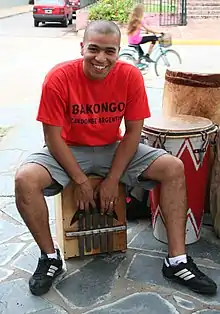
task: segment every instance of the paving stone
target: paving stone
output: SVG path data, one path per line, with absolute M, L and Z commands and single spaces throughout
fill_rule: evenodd
M 17 237 L 26 232 L 27 230 L 28 229 L 24 226 L 20 225 L 16 225 L 5 220 L 0 216 L 0 244 L 5 242 L 15 237 Z
M 18 222 L 24 225 L 25 225 L 23 220 L 20 215 L 17 209 L 15 202 L 11 202 L 11 203 L 5 205 L 5 207 L 1 209 L 3 212 L 9 216 L 14 219 Z
M 40 255 L 40 251 L 37 245 L 33 242 L 24 250 L 22 251 L 20 255 L 12 264 L 15 268 L 23 270 L 32 274 L 35 270 L 37 265 L 38 259 Z
M 180 298 L 182 297 L 176 296 L 174 295 L 173 297 L 176 302 L 178 306 L 184 309 L 190 310 L 194 310 L 195 308 L 195 304 L 191 301 L 184 299 L 186 298 Z
M 183 293 L 190 296 L 193 296 L 199 300 L 208 303 L 214 303 L 220 306 L 220 292 L 218 292 L 216 296 L 203 296 L 190 291 L 187 288 L 172 282 L 166 280 L 162 275 L 161 268 L 162 270 L 163 259 L 159 257 L 154 257 L 149 255 L 141 254 L 135 254 L 127 273 L 125 276 L 127 279 L 143 283 L 147 285 L 151 285 L 169 288 L 169 289 L 174 290 L 174 289 Z M 220 271 L 219 269 L 204 267 L 200 266 L 199 268 L 209 276 L 215 280 L 218 286 L 220 286 Z
M 54 197 L 46 197 L 46 201 L 48 208 L 49 214 L 49 218 L 50 220 L 54 220 L 55 218 L 55 212 L 54 201 Z
M 40 313 L 67 313 L 63 311 L 56 312 L 56 308 L 52 304 L 45 300 L 39 297 L 33 296 L 29 291 L 28 283 L 23 279 L 19 279 L 11 281 L 0 284 L 0 293 L 1 297 L 0 308 L 0 313 L 5 314 L 10 314 L 15 313 L 17 314 Z M 42 311 L 49 310 L 46 312 Z M 52 312 L 47 312 L 50 310 Z
M 23 151 L 19 149 L 12 149 L 10 150 L 0 150 L 1 159 L 0 168 L 0 173 L 9 172 L 15 170 L 15 166 L 16 168 L 22 156 Z
M 69 314 L 68 312 L 63 309 L 61 309 L 53 307 L 54 308 L 50 308 L 38 311 L 31 312 L 30 314 L 38 314 L 36 313 L 43 314 Z
M 107 298 L 110 293 L 115 279 L 118 277 L 117 270 L 121 263 L 124 258 L 124 255 L 119 254 L 106 257 L 102 257 L 98 256 L 92 261 L 87 264 L 78 271 L 77 271 L 58 283 L 56 286 L 56 288 L 64 298 L 71 304 L 77 307 L 85 307 L 90 306 L 102 301 Z
M 5 269 L 1 267 L 0 270 L 0 282 L 7 279 L 9 276 L 13 274 L 13 271 L 11 270 Z
M 212 240 L 213 233 L 207 229 L 204 225 L 200 240 L 192 244 L 187 246 L 187 250 L 189 255 L 190 255 L 194 258 L 208 259 L 213 261 L 216 263 L 220 264 L 220 242 Z M 148 224 L 146 227 L 146 229 L 139 233 L 139 235 L 134 238 L 134 240 L 129 243 L 128 248 L 135 248 L 145 250 L 150 250 L 154 251 L 167 253 L 167 245 L 159 241 L 153 236 L 153 232 L 152 227 Z
M 8 196 L 10 195 L 14 196 L 14 177 L 11 175 L 2 173 L 0 177 L 0 197 Z
M 23 241 L 27 241 L 34 240 L 32 234 L 29 232 L 25 234 L 21 236 L 20 235 L 20 239 Z
M 206 309 L 204 310 L 198 311 L 196 312 L 191 313 L 193 314 L 220 314 L 220 311 L 219 310 Z
M 162 297 L 156 293 L 136 293 L 129 296 L 122 298 L 115 302 L 92 310 L 85 313 L 86 314 L 92 313 L 95 314 L 107 314 L 111 313 L 118 314 L 160 314 L 158 313 L 165 314 L 177 314 L 179 313 L 172 304 Z
M 0 266 L 6 265 L 6 264 L 10 262 L 10 261 L 13 257 L 14 256 L 24 247 L 24 244 L 22 243 L 10 243 L 8 244 L 4 244 L 0 245 Z

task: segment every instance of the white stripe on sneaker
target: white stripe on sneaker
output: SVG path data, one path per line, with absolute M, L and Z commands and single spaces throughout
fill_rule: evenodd
M 181 279 L 182 278 L 186 277 L 192 274 L 190 271 L 188 271 L 180 275 Z
M 187 281 L 189 280 L 195 277 L 196 276 L 192 274 L 188 276 L 183 279 Z
M 195 277 L 194 273 L 193 275 L 191 271 L 185 268 L 181 270 L 174 274 L 175 276 L 180 277 L 180 278 L 185 280 L 186 281 L 187 281 Z
M 52 265 L 51 265 L 48 270 L 47 275 L 48 276 L 49 276 L 53 277 L 57 269 L 58 271 L 58 269 L 56 266 Z

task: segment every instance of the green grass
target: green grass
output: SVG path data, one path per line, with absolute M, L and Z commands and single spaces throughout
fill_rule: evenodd
M 159 4 L 146 4 L 145 7 L 145 12 L 148 13 L 176 13 L 176 6 L 162 5 L 161 9 Z

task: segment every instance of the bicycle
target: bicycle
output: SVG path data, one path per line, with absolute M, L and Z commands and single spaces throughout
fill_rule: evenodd
M 179 66 L 182 62 L 180 55 L 173 49 L 167 49 L 172 46 L 172 39 L 170 35 L 162 33 L 159 35 L 157 35 L 158 40 L 154 47 L 150 57 L 153 61 L 152 65 L 154 65 L 154 69 L 157 76 L 163 76 L 168 68 L 172 66 Z M 145 56 L 142 57 L 141 62 L 142 67 L 140 69 L 140 63 L 137 63 L 140 59 L 138 47 L 139 45 L 130 44 L 122 49 L 119 54 L 119 59 L 127 62 L 131 62 L 134 65 L 141 70 L 145 70 L 149 68 L 150 63 L 145 59 Z M 169 61 L 173 56 L 175 59 L 176 63 Z M 162 62 L 162 66 L 160 68 L 160 62 Z

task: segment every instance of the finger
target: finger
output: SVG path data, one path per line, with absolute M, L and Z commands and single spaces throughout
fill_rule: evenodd
M 112 212 L 114 208 L 114 200 L 110 200 L 108 207 L 108 211 Z
M 80 209 L 80 201 L 78 200 L 77 199 L 76 204 L 77 209 Z
M 89 211 L 89 202 L 85 201 L 84 204 L 84 209 L 87 211 Z
M 105 212 L 105 201 L 100 195 L 100 203 L 101 207 L 100 208 L 101 214 L 104 214 Z
M 116 207 L 119 200 L 119 198 L 116 197 L 116 199 L 115 197 L 113 201 L 114 205 L 114 209 Z
M 109 200 L 105 200 L 105 206 L 104 207 L 106 213 L 109 209 L 110 204 Z
M 97 207 L 95 202 L 93 198 L 90 202 L 90 203 L 94 209 L 95 208 Z
M 80 210 L 84 210 L 84 201 L 79 201 L 80 203 L 79 208 L 80 206 Z

